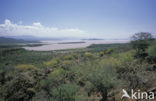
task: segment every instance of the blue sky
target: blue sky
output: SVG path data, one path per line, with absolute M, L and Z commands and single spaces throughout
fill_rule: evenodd
M 93 37 L 110 39 L 115 38 L 119 39 L 122 38 L 128 38 L 135 33 L 140 32 L 149 32 L 155 35 L 156 33 L 156 0 L 0 0 L 0 35 L 3 36 L 26 35 L 30 35 L 44 37 L 84 37 L 88 38 Z

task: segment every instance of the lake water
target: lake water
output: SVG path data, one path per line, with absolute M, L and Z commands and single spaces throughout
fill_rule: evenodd
M 43 41 L 41 42 L 45 45 L 40 46 L 28 47 L 22 47 L 27 50 L 42 51 L 58 50 L 68 49 L 83 48 L 84 48 L 91 45 L 92 44 L 104 44 L 119 43 L 126 43 L 130 41 L 127 40 L 57 40 L 53 41 Z

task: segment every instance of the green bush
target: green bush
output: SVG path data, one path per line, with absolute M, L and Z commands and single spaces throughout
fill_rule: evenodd
M 104 51 L 105 54 L 109 54 L 113 52 L 113 49 L 111 48 L 109 48 Z
M 81 86 L 83 86 L 82 82 L 83 83 L 85 83 L 83 84 L 87 86 L 85 87 L 90 87 L 86 89 L 88 89 L 88 93 L 91 93 L 91 91 L 100 92 L 102 93 L 103 101 L 106 101 L 107 97 L 107 92 L 108 94 L 107 90 L 111 88 L 115 85 L 116 81 L 116 77 L 117 77 L 115 68 L 113 67 L 112 66 L 112 65 L 108 63 L 98 64 L 93 64 L 89 62 L 87 62 L 87 63 L 79 65 L 76 67 L 72 67 L 70 68 L 75 68 L 73 72 L 75 72 L 75 75 L 77 75 L 77 79 L 79 80 L 79 84 L 81 82 Z M 91 83 L 86 83 L 89 82 Z M 87 85 L 88 84 L 90 85 Z
M 53 59 L 51 60 L 43 63 L 48 67 L 57 67 L 59 65 L 59 61 L 57 59 Z
M 55 70 L 48 75 L 46 79 L 41 80 L 40 83 L 41 87 L 46 90 L 49 95 L 50 93 L 50 92 L 52 89 L 57 87 L 61 84 L 65 82 L 65 70 L 61 68 L 59 68 Z
M 156 57 L 156 44 L 151 46 L 150 46 L 147 51 L 149 55 L 149 56 Z
M 146 58 L 149 63 L 156 63 L 156 45 L 155 44 L 151 46 L 150 46 L 147 51 L 147 52 L 149 56 Z
M 9 80 L 5 86 L 7 89 L 6 88 L 3 92 L 3 96 L 5 100 L 6 101 L 20 101 L 20 100 L 24 101 L 28 101 L 35 95 L 35 91 L 33 87 L 34 87 L 35 83 L 33 78 L 29 75 L 31 74 L 23 73 L 19 73 L 21 74 L 17 74 L 10 82 Z
M 89 59 L 96 59 L 97 57 L 97 56 L 89 52 L 85 52 L 85 57 Z
M 53 99 L 52 97 L 53 101 L 75 101 L 76 94 L 78 90 L 78 86 L 74 84 L 63 84 L 61 85 L 57 88 L 52 91 L 51 94 L 53 95 Z
M 66 55 L 68 56 L 64 56 L 64 60 L 72 60 L 73 58 L 73 56 L 71 55 Z
M 28 64 L 19 64 L 15 67 L 18 69 L 23 70 L 36 70 L 37 69 L 34 65 Z

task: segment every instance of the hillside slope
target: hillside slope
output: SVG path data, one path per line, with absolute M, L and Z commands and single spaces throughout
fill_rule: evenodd
M 37 42 L 35 41 L 28 41 L 21 39 L 8 38 L 4 37 L 0 37 L 0 43 L 3 43 L 1 44 L 6 43 L 26 43 Z

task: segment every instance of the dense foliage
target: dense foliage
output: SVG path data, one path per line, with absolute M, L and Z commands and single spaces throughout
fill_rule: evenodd
M 121 101 L 121 92 L 123 88 L 129 90 L 132 88 L 138 90 L 136 89 L 148 90 L 152 87 L 156 87 L 156 54 L 155 56 L 156 49 L 155 42 L 153 42 L 143 51 L 148 55 L 140 61 L 140 59 L 135 57 L 136 55 L 136 50 L 132 48 L 130 44 L 106 45 L 95 45 L 91 46 L 84 51 L 76 52 L 71 50 L 59 51 L 58 52 L 52 51 L 45 52 L 27 51 L 20 48 L 13 49 L 15 48 L 9 47 L 1 48 L 0 65 L 0 101 L 95 101 Z M 97 46 L 98 50 L 95 50 Z M 90 52 L 88 49 L 91 49 Z

